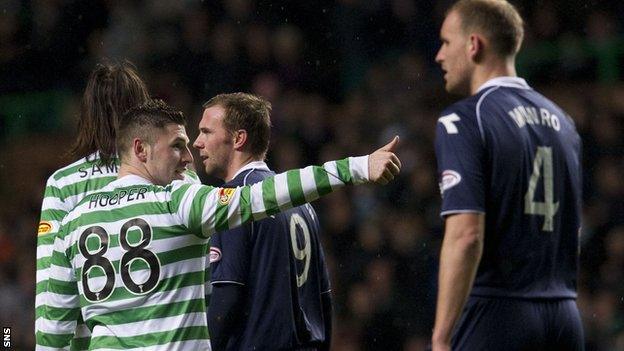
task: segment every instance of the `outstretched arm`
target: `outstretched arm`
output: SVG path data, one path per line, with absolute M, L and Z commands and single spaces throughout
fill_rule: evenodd
M 215 232 L 230 229 L 251 221 L 258 220 L 317 199 L 349 184 L 360 184 L 370 182 L 386 184 L 398 174 L 401 166 L 400 161 L 393 152 L 399 137 L 395 137 L 391 142 L 367 156 L 353 157 L 325 163 L 322 167 L 311 166 L 278 174 L 253 185 L 235 188 L 216 188 L 204 186 L 188 186 L 187 191 L 177 196 L 180 202 L 178 213 L 183 216 L 191 229 L 201 229 L 203 236 L 209 236 Z

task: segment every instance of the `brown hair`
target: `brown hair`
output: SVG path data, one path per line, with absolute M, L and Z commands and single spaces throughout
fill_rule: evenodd
M 463 31 L 467 33 L 474 30 L 478 30 L 491 41 L 494 52 L 501 56 L 506 57 L 516 55 L 520 47 L 524 36 L 523 21 L 516 8 L 511 4 L 504 0 L 460 0 L 453 5 L 446 14 L 456 11 L 459 15 L 461 19 L 461 24 Z
M 125 113 L 121 118 L 119 122 L 117 141 L 117 148 L 120 158 L 124 158 L 127 151 L 132 148 L 132 140 L 136 137 L 140 138 L 148 143 L 153 145 L 156 140 L 154 138 L 154 129 L 163 129 L 170 124 L 186 125 L 186 120 L 182 112 L 170 106 L 163 101 L 158 99 L 153 99 L 132 108 Z
M 217 105 L 223 107 L 225 111 L 225 115 L 223 120 L 224 126 L 227 131 L 232 133 L 238 130 L 242 129 L 246 130 L 248 137 L 249 152 L 254 156 L 264 158 L 269 147 L 271 128 L 270 114 L 271 110 L 271 103 L 259 97 L 251 94 L 243 93 L 233 93 L 229 94 L 221 94 L 212 98 L 203 105 L 204 109 Z
M 73 157 L 87 157 L 92 153 L 98 151 L 103 164 L 107 165 L 111 164 L 116 153 L 116 130 L 120 116 L 130 108 L 143 103 L 150 98 L 145 84 L 139 76 L 131 63 L 126 62 L 112 64 L 108 63 L 97 64 L 90 77 L 83 95 L 80 118 L 78 122 L 78 135 L 70 153 Z

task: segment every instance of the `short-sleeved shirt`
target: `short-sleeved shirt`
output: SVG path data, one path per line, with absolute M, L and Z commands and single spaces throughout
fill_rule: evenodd
M 442 203 L 441 216 L 467 212 L 485 213 L 485 230 L 484 249 L 471 295 L 479 296 L 502 296 L 524 298 L 575 298 L 578 266 L 578 236 L 581 218 L 581 169 L 580 158 L 581 142 L 572 120 L 561 108 L 528 86 L 522 78 L 500 77 L 486 82 L 476 94 L 458 102 L 446 109 L 438 120 L 436 132 L 436 151 Z
M 290 349 L 312 342 L 321 342 L 325 340 L 324 319 L 332 317 L 322 315 L 321 294 L 329 292 L 329 281 L 324 259 L 324 255 L 319 239 L 319 220 L 311 205 L 307 204 L 257 222 L 225 232 L 218 232 L 211 239 L 212 284 L 238 284 L 246 287 L 244 318 L 237 327 L 228 345 L 228 350 L 273 350 Z M 231 187 L 253 184 L 273 175 L 264 162 L 258 161 L 245 165 L 225 187 Z

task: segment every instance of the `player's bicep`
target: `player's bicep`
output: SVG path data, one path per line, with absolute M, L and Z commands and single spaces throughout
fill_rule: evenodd
M 436 137 L 435 148 L 438 167 L 438 178 L 442 200 L 442 215 L 461 212 L 483 212 L 485 208 L 484 197 L 484 178 L 483 169 L 485 153 L 482 139 L 475 120 L 455 113 L 441 117 L 442 121 L 439 120 L 436 129 Z
M 50 266 L 50 278 L 48 284 L 48 290 L 51 294 L 50 300 L 60 307 L 64 307 L 73 308 L 78 306 L 78 292 L 75 272 L 70 260 L 67 256 L 67 236 L 64 236 L 64 230 L 60 230 L 62 231 L 56 236 Z
M 41 207 L 40 222 L 38 229 L 38 237 L 42 237 L 50 234 L 54 234 L 58 232 L 60 227 L 60 224 L 65 215 L 71 210 L 71 204 L 65 202 L 61 190 L 51 176 L 47 182 Z
M 55 345 L 58 347 L 68 346 L 73 334 L 80 314 L 79 303 L 79 298 L 74 271 L 70 261 L 66 254 L 66 248 L 65 241 L 63 237 L 63 229 L 55 239 L 50 268 L 50 277 L 47 282 L 47 286 L 48 296 L 43 311 L 43 318 L 39 323 L 39 327 L 37 331 L 37 344 L 43 346 L 48 346 Z

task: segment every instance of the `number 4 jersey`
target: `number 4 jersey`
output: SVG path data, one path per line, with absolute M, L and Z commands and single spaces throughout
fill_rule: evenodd
M 477 296 L 498 296 L 524 298 L 575 298 L 578 263 L 578 236 L 580 227 L 581 191 L 580 139 L 573 122 L 559 107 L 529 87 L 522 78 L 500 77 L 489 81 L 474 95 L 449 107 L 438 120 L 436 134 L 436 148 L 442 204 L 441 216 L 461 213 L 484 213 L 486 222 L 483 254 L 471 294 Z

